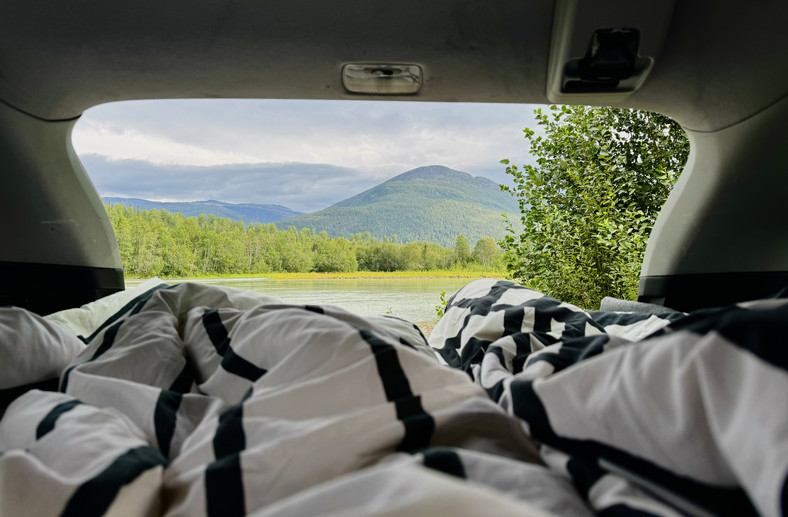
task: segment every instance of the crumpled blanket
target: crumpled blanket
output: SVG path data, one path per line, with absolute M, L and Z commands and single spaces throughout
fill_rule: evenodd
M 462 288 L 450 300 L 444 317 L 435 328 L 429 340 L 447 365 L 466 371 L 508 414 L 521 418 L 526 433 L 540 444 L 540 456 L 551 469 L 570 480 L 595 512 L 605 515 L 788 515 L 788 360 L 788 289 L 773 298 L 686 314 L 649 315 L 606 312 L 587 312 L 507 281 L 481 280 Z
M 546 509 L 571 508 L 576 516 L 588 512 L 570 484 L 541 465 L 534 444 L 523 434 L 518 420 L 502 411 L 462 372 L 441 366 L 416 326 L 391 317 L 363 318 L 332 307 L 282 305 L 267 297 L 257 298 L 232 289 L 194 284 L 153 287 L 133 300 L 82 339 L 86 344 L 60 373 L 60 393 L 33 390 L 11 403 L 0 424 L 0 515 L 243 515 L 339 513 L 377 514 L 476 511 L 498 500 L 502 513 L 544 515 L 525 500 L 545 500 Z M 441 471 L 461 471 L 463 461 L 495 467 L 496 475 L 535 481 L 494 494 L 482 484 L 471 488 Z M 0 339 L 23 343 L 27 337 L 13 332 L 16 320 L 18 331 L 34 335 L 34 322 L 53 339 L 67 340 L 67 331 L 48 320 L 10 308 L 0 318 L 5 334 Z
M 0 309 L 0 346 L 14 351 L 12 366 L 28 383 L 58 364 L 60 392 L 30 391 L 10 405 L 0 423 L 0 515 L 433 515 L 438 514 L 571 515 L 785 514 L 788 430 L 781 399 L 787 391 L 785 342 L 788 300 L 768 300 L 685 316 L 585 312 L 509 282 L 486 280 L 473 282 L 454 295 L 428 343 L 413 324 L 389 317 L 363 318 L 334 307 L 297 306 L 227 288 L 194 284 L 160 285 L 145 290 L 101 323 L 85 318 L 72 325 L 57 317 L 45 319 L 17 309 Z M 34 368 L 36 359 L 24 355 L 27 341 L 39 355 L 51 345 L 46 368 Z

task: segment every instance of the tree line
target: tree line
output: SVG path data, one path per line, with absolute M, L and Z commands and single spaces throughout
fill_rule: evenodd
M 479 239 L 472 250 L 465 235 L 458 236 L 454 248 L 423 241 L 400 243 L 395 235 L 378 240 L 368 232 L 353 235 L 349 238 L 332 238 L 325 232 L 293 228 L 278 230 L 274 224 L 250 224 L 210 215 L 188 217 L 163 210 L 140 210 L 120 204 L 106 204 L 106 209 L 117 239 L 125 274 L 134 277 L 162 276 L 171 278 L 231 274 L 258 274 L 274 272 L 420 271 L 465 268 L 503 270 L 502 252 L 491 237 Z

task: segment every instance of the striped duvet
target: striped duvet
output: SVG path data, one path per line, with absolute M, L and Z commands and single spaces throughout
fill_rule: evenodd
M 29 391 L 11 404 L 0 422 L 0 515 L 438 515 L 785 515 L 788 511 L 788 372 L 788 300 L 776 298 L 685 315 L 587 312 L 508 282 L 481 279 L 456 292 L 428 343 L 414 325 L 391 317 L 363 318 L 334 307 L 287 305 L 266 296 L 221 287 L 192 284 L 147 286 L 98 311 L 88 307 L 44 319 L 13 307 L 0 310 L 1 389 L 58 377 L 59 392 Z

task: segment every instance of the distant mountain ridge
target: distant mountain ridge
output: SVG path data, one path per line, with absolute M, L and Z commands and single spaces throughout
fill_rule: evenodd
M 317 212 L 276 221 L 277 228 L 308 228 L 326 232 L 333 236 L 348 236 L 369 231 L 375 238 L 396 235 L 401 243 L 420 240 L 437 242 L 445 246 L 453 246 L 458 235 L 465 234 L 472 246 L 478 239 L 486 237 L 501 238 L 505 232 L 505 224 L 501 216 L 503 212 L 518 214 L 519 210 L 516 200 L 501 190 L 496 183 L 484 177 L 478 177 L 442 166 L 432 165 L 407 171 L 373 188 Z
M 236 204 L 213 200 L 186 202 L 159 202 L 136 198 L 104 197 L 104 202 L 112 204 L 121 204 L 146 210 L 165 210 L 172 213 L 180 213 L 187 217 L 196 217 L 202 214 L 212 215 L 237 220 L 242 220 L 246 223 L 272 223 L 282 219 L 303 214 L 281 205 L 246 203 Z
M 505 232 L 505 224 L 501 216 L 503 212 L 515 215 L 520 214 L 516 200 L 504 192 L 492 180 L 437 165 L 431 165 L 407 171 L 374 187 L 317 212 L 305 214 L 280 205 L 246 203 L 236 204 L 213 200 L 186 202 L 159 202 L 136 198 L 105 197 L 104 202 L 125 205 L 147 210 L 164 210 L 190 217 L 206 214 L 252 223 L 275 223 L 280 230 L 292 227 L 313 229 L 337 237 L 367 232 L 379 239 L 396 235 L 399 242 L 430 241 L 453 247 L 459 234 L 466 235 L 472 247 L 478 239 L 487 237 L 502 238 Z

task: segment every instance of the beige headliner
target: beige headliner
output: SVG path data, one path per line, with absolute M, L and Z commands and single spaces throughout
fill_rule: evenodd
M 324 2 L 241 0 L 147 0 L 132 2 L 85 0 L 6 0 L 0 3 L 0 99 L 13 107 L 46 120 L 72 119 L 93 105 L 125 99 L 229 97 L 340 99 L 351 98 L 341 86 L 340 69 L 344 62 L 373 61 L 418 63 L 425 69 L 423 92 L 408 100 L 548 103 L 545 93 L 554 2 L 511 0 L 491 2 L 401 0 L 395 3 L 360 0 Z M 761 111 L 785 95 L 788 82 L 785 23 L 788 19 L 788 2 L 677 1 L 664 47 L 644 88 L 623 104 L 667 113 L 691 130 L 710 131 L 726 127 Z M 600 15 L 614 17 L 620 1 L 594 1 Z

